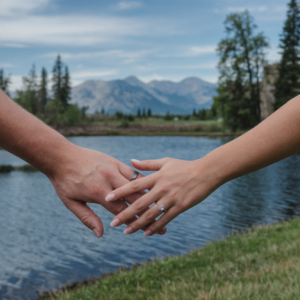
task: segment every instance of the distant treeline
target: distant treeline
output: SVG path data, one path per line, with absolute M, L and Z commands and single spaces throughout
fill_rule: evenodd
M 79 109 L 77 105 L 71 104 L 69 103 L 71 99 L 71 86 L 69 70 L 67 65 L 64 65 L 59 54 L 53 66 L 51 82 L 49 82 L 47 70 L 43 67 L 39 78 L 37 75 L 36 70 L 34 65 L 27 76 L 23 77 L 23 89 L 16 91 L 15 101 L 24 108 L 41 119 L 48 124 L 56 127 L 70 125 L 76 125 L 84 123 L 86 116 L 86 108 Z M 4 75 L 4 71 L 0 68 L 0 88 L 9 95 L 9 86 L 11 82 L 10 77 Z M 51 83 L 51 94 L 49 95 L 48 89 L 49 83 Z
M 253 127 L 261 121 L 261 113 L 260 109 L 261 99 L 261 95 L 260 91 L 264 68 L 267 63 L 265 58 L 268 45 L 267 39 L 262 32 L 256 33 L 257 26 L 248 11 L 240 13 L 233 13 L 228 15 L 224 23 L 225 27 L 226 36 L 218 45 L 217 52 L 220 58 L 218 68 L 220 73 L 219 80 L 218 94 L 214 99 L 213 107 L 217 112 L 218 116 L 222 118 L 225 126 L 229 127 L 233 131 L 240 129 L 248 129 Z M 274 90 L 275 103 L 273 105 L 275 111 L 289 100 L 298 95 L 300 90 L 300 18 L 299 5 L 296 0 L 291 0 L 288 6 L 287 16 L 280 39 L 281 58 L 278 67 L 278 77 L 275 83 Z

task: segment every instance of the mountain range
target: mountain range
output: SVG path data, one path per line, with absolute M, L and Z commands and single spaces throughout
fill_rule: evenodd
M 212 98 L 216 93 L 217 85 L 206 82 L 196 77 L 187 78 L 177 83 L 170 81 L 159 81 L 155 80 L 148 83 L 144 83 L 134 76 L 130 76 L 122 80 L 113 80 L 109 81 L 95 80 L 86 81 L 79 85 L 75 86 L 72 90 L 72 103 L 77 103 L 79 107 L 88 107 L 88 113 L 92 113 L 103 110 L 108 113 L 114 113 L 118 111 L 129 114 L 136 114 L 138 109 L 151 109 L 153 114 L 164 114 L 168 112 L 176 114 L 190 114 L 193 110 L 202 108 L 209 109 L 212 104 Z

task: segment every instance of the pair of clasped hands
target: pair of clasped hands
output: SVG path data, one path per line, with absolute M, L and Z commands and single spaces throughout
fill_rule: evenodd
M 55 188 L 58 195 L 68 209 L 72 212 L 99 238 L 103 235 L 103 226 L 101 220 L 86 203 L 95 203 L 100 204 L 116 216 L 111 223 L 112 228 L 124 224 L 128 224 L 123 234 L 131 234 L 140 230 L 144 230 L 144 236 L 150 236 L 156 234 L 164 235 L 167 230 L 166 225 L 179 214 L 203 200 L 217 187 L 212 188 L 203 176 L 199 178 L 198 170 L 203 163 L 201 159 L 193 162 L 167 158 L 145 161 L 131 160 L 132 166 L 141 171 L 157 171 L 145 177 L 140 173 L 135 180 L 130 181 L 135 173 L 134 169 L 107 155 L 96 151 L 75 146 L 77 159 L 72 160 L 78 162 L 78 166 L 71 164 L 72 170 L 67 169 L 59 175 L 49 177 Z M 159 210 L 159 205 L 164 205 L 164 211 Z M 81 161 L 84 156 L 84 163 Z M 201 189 L 201 179 L 203 184 Z

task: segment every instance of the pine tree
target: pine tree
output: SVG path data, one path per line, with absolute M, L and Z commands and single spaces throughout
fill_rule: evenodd
M 149 107 L 147 114 L 148 117 L 151 117 L 152 116 L 152 112 L 150 108 Z
M 140 118 L 141 118 L 141 112 L 140 107 L 137 112 L 137 117 Z
M 193 109 L 193 112 L 192 114 L 195 118 L 197 116 L 196 109 Z
M 66 108 L 68 105 L 68 103 L 71 99 L 71 89 L 70 78 L 69 71 L 67 66 L 65 66 L 65 70 L 64 74 L 62 78 L 62 95 L 61 102 L 62 102 L 64 107 Z
M 142 117 L 145 118 L 146 116 L 146 111 L 144 107 L 143 110 Z
M 30 112 L 35 115 L 38 113 L 39 104 L 38 97 L 38 90 L 37 77 L 35 69 L 35 65 L 33 65 L 33 66 L 28 75 L 29 76 L 23 77 L 23 84 L 25 88 L 24 90 L 17 90 L 17 96 L 15 100 L 18 103 L 23 107 Z
M 43 114 L 45 113 L 45 109 L 48 101 L 48 93 L 47 89 L 48 87 L 48 83 L 47 72 L 45 68 L 42 68 L 40 85 L 39 87 L 38 94 L 39 112 Z
M 284 25 L 283 32 L 281 35 L 280 43 L 279 47 L 281 48 L 282 52 L 281 51 L 282 56 L 281 60 L 279 64 L 279 73 L 277 82 L 275 84 L 275 98 L 274 109 L 276 110 L 284 104 L 289 100 L 294 97 L 300 93 L 300 22 L 300 15 L 299 6 L 296 0 L 291 0 L 288 5 L 287 18 Z
M 11 83 L 10 77 L 9 76 L 5 76 L 4 71 L 3 69 L 0 69 L 0 90 L 1 88 L 3 92 L 5 92 L 9 97 L 9 87 Z
M 63 71 L 63 66 L 60 55 L 58 55 L 53 68 L 53 79 L 52 77 L 53 85 L 52 87 L 53 91 L 53 98 L 63 103 L 64 102 L 63 97 L 63 74 L 62 69 Z

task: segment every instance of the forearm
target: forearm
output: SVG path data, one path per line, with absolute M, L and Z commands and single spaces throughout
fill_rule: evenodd
M 269 117 L 247 133 L 227 144 L 215 150 L 206 156 L 206 160 L 210 166 L 214 165 L 213 170 L 214 175 L 219 179 L 219 184 L 222 184 L 235 178 L 252 172 L 267 166 L 295 154 L 300 152 L 300 95 L 290 101 Z
M 52 170 L 57 169 L 58 164 L 62 164 L 62 160 L 67 159 L 67 152 L 71 150 L 74 145 L 57 132 L 29 113 L 12 101 L 4 92 L 0 90 L 0 146 L 31 164 L 36 168 L 50 177 Z

